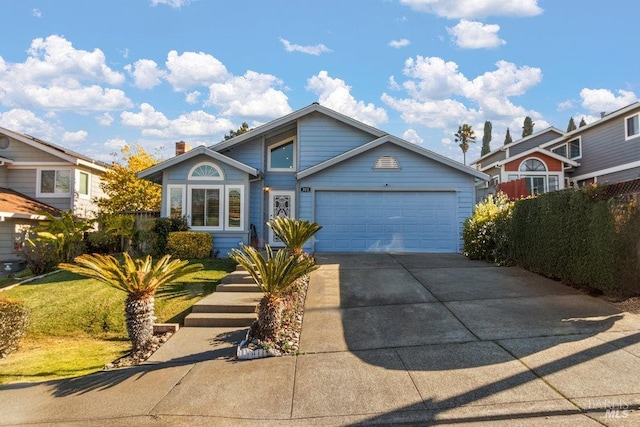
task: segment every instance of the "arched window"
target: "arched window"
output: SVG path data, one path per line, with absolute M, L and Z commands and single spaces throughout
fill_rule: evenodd
M 537 159 L 528 159 L 521 163 L 519 170 L 522 172 L 543 172 L 547 170 L 543 162 Z
M 206 162 L 208 163 L 201 163 L 194 166 L 189 173 L 188 179 L 193 180 L 223 180 L 224 176 L 222 170 L 216 165 L 212 163 Z
M 399 163 L 395 157 L 391 156 L 380 156 L 376 161 L 374 165 L 373 169 L 390 169 L 395 170 L 400 169 Z

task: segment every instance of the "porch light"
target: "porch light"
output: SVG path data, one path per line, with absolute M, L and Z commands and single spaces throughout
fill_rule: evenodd
M 267 193 L 270 191 L 270 187 L 266 186 L 264 188 L 263 186 L 263 190 L 266 194 Z

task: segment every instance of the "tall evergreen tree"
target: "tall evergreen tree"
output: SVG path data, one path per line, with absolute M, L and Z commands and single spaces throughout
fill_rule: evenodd
M 230 130 L 229 133 L 224 136 L 225 141 L 232 138 L 243 134 L 251 130 L 246 122 L 243 122 L 241 126 L 236 130 Z
M 580 128 L 584 126 L 586 126 L 587 123 L 586 122 L 584 117 L 583 117 L 580 122 L 579 125 Z
M 466 152 L 468 151 L 470 143 L 475 143 L 475 133 L 470 125 L 466 124 L 462 124 L 459 128 L 456 134 L 454 134 L 455 140 L 456 142 L 460 142 L 459 146 L 463 153 L 463 162 L 466 166 Z
M 482 147 L 481 154 L 482 155 L 488 154 L 491 150 L 490 146 L 490 142 L 492 138 L 492 125 L 490 121 L 485 121 L 483 139 L 482 138 L 483 143 Z
M 523 126 L 522 137 L 525 137 L 530 135 L 533 134 L 534 126 L 535 124 L 529 116 L 526 116 L 524 120 Z
M 568 124 L 567 128 L 567 132 L 570 132 L 576 129 L 577 129 L 575 122 L 573 118 L 574 117 L 571 117 Z
M 511 137 L 509 128 L 508 127 L 506 133 L 505 137 L 504 144 L 505 145 L 509 144 L 513 142 L 512 137 Z

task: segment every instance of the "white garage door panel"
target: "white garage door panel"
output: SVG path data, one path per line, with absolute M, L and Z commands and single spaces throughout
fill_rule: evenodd
M 315 195 L 315 220 L 324 227 L 316 236 L 316 251 L 334 252 L 375 251 L 419 252 L 457 252 L 459 240 L 457 222 L 456 195 L 452 192 L 341 192 L 317 191 Z

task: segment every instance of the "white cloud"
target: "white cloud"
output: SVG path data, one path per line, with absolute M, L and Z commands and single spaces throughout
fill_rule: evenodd
M 400 0 L 400 2 L 417 11 L 424 12 L 451 19 L 470 18 L 470 19 L 491 16 L 533 16 L 541 14 L 543 11 L 538 5 L 536 0 Z
M 120 114 L 121 119 L 123 124 L 127 126 L 138 127 L 146 127 L 163 128 L 169 126 L 169 121 L 164 114 L 155 110 L 154 107 L 147 103 L 143 103 L 140 107 L 140 113 L 134 113 L 125 111 Z
M 224 134 L 234 127 L 233 123 L 227 119 L 220 118 L 200 110 L 184 114 L 175 119 L 170 121 L 167 126 L 161 129 L 155 128 L 148 128 L 143 130 L 143 135 L 165 138 L 174 138 L 201 136 L 216 137 L 221 140 Z
M 122 90 L 102 87 L 101 84 L 119 85 L 124 82 L 124 75 L 107 67 L 105 57 L 101 50 L 95 48 L 92 52 L 75 49 L 70 42 L 61 36 L 53 35 L 46 38 L 33 39 L 27 58 L 23 63 L 8 63 L 0 58 L 0 102 L 6 106 L 17 107 L 34 107 L 58 109 L 87 110 L 104 110 L 125 108 L 131 106 L 131 102 Z
M 180 8 L 189 4 L 190 4 L 190 0 L 150 0 L 151 5 L 155 7 L 159 4 L 166 5 L 170 6 L 174 8 Z
M 454 62 L 450 61 L 446 62 L 441 58 L 437 57 L 427 57 L 417 56 L 416 59 L 410 58 L 406 60 L 403 74 L 411 79 L 402 84 L 411 97 L 421 100 L 434 99 L 443 99 L 454 94 L 462 94 L 465 86 L 468 82 L 464 75 L 458 71 L 458 65 Z
M 40 9 L 36 8 L 35 7 L 32 11 L 32 16 L 39 18 L 43 17 L 42 16 L 42 13 Z
M 187 93 L 185 97 L 185 101 L 190 104 L 194 104 L 198 103 L 201 93 L 198 91 L 192 91 L 194 92 Z
M 626 106 L 639 100 L 638 99 L 634 92 L 623 90 L 618 90 L 616 96 L 612 91 L 605 89 L 593 89 L 585 88 L 580 91 L 580 96 L 582 99 L 582 106 L 592 113 L 611 112 Z
M 431 128 L 457 128 L 458 124 L 462 122 L 474 122 L 478 120 L 479 114 L 477 110 L 467 108 L 462 102 L 452 99 L 429 101 L 422 101 L 415 99 L 397 99 L 384 93 L 381 98 L 383 102 L 401 113 L 402 119 L 409 124 L 417 124 Z
M 101 115 L 96 117 L 97 122 L 102 126 L 108 127 L 109 126 L 113 123 L 114 119 L 112 115 L 106 112 Z
M 497 34 L 501 27 L 495 24 L 487 25 L 480 22 L 470 21 L 462 19 L 455 27 L 451 28 L 447 27 L 447 30 L 454 39 L 458 47 L 465 49 L 495 48 L 507 43 L 504 40 L 499 38 Z
M 231 76 L 224 65 L 216 58 L 209 54 L 202 52 L 184 52 L 181 56 L 174 49 L 168 53 L 167 57 L 166 66 L 169 72 L 166 78 L 172 85 L 176 91 L 183 91 L 193 87 L 201 86 L 206 87 L 213 83 L 222 82 L 228 80 Z
M 572 101 L 570 100 L 566 100 L 564 101 L 559 103 L 557 108 L 558 108 L 559 111 L 565 111 L 574 107 L 574 105 Z
M 271 74 L 262 74 L 249 70 L 242 76 L 237 76 L 220 83 L 215 83 L 209 86 L 210 93 L 205 105 L 218 107 L 222 116 L 260 117 L 265 118 L 276 118 L 290 113 L 291 109 L 288 103 L 288 97 L 280 90 L 273 88 L 282 85 L 282 81 Z
M 126 140 L 125 139 L 116 137 L 117 138 L 112 138 L 107 140 L 104 144 L 105 147 L 109 149 L 114 149 L 121 150 L 124 146 L 128 144 Z
M 55 126 L 41 119 L 31 111 L 22 109 L 13 109 L 6 112 L 0 113 L 0 126 L 15 131 L 32 135 L 44 140 L 51 140 L 57 132 L 58 130 Z
M 323 53 L 329 53 L 333 51 L 323 44 L 302 46 L 304 45 L 292 44 L 290 41 L 280 37 L 280 41 L 285 48 L 286 52 L 298 52 L 316 56 L 318 56 Z
M 82 142 L 86 140 L 88 136 L 88 132 L 84 130 L 79 130 L 81 131 L 71 132 L 65 131 L 62 137 L 62 141 L 66 143 L 73 143 Z
M 331 78 L 326 71 L 322 70 L 316 75 L 308 79 L 306 88 L 319 96 L 319 103 L 322 105 L 373 126 L 376 126 L 381 123 L 386 123 L 388 119 L 386 111 L 380 107 L 376 107 L 371 103 L 365 104 L 365 101 L 357 101 L 350 92 L 351 88 L 343 80 L 336 78 Z
M 133 66 L 129 64 L 124 67 L 134 79 L 135 86 L 141 89 L 150 89 L 160 84 L 162 79 L 166 74 L 165 72 L 159 69 L 155 61 L 147 59 L 142 59 L 135 62 Z
M 411 129 L 408 129 L 403 133 L 402 138 L 407 141 L 411 142 L 415 144 L 421 144 L 425 141 L 423 139 L 415 130 L 410 128 Z
M 389 42 L 389 46 L 393 47 L 394 48 L 401 48 L 410 45 L 410 41 L 408 39 L 404 38 L 403 39 L 397 40 L 391 40 L 393 41 Z

